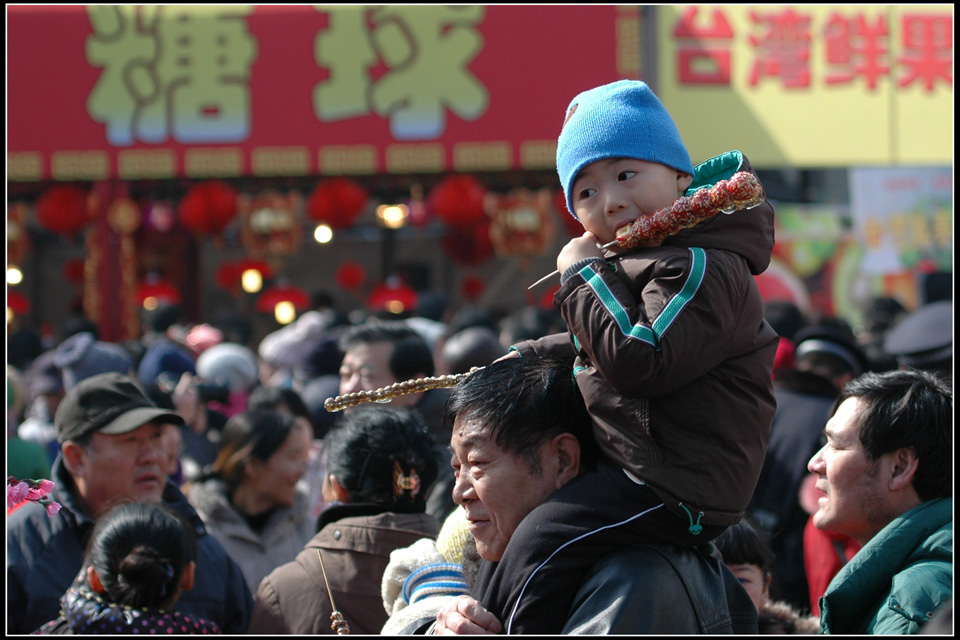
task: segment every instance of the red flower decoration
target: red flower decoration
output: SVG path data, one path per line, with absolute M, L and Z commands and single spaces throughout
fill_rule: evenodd
M 178 209 L 178 217 L 182 225 L 199 234 L 216 235 L 221 233 L 236 215 L 238 210 L 237 196 L 236 191 L 223 182 L 217 181 L 209 181 L 192 186 L 180 203 Z
M 310 195 L 307 202 L 307 212 L 310 218 L 318 222 L 325 222 L 335 229 L 352 227 L 357 217 L 367 204 L 367 193 L 360 185 L 346 178 L 337 177 L 321 181 Z
M 358 289 L 363 283 L 366 277 L 366 272 L 362 266 L 354 262 L 347 261 L 341 264 L 335 274 L 335 279 L 338 285 L 345 290 L 352 291 Z
M 428 207 L 433 211 L 435 215 L 448 225 L 455 228 L 464 228 L 473 226 L 486 218 L 484 203 L 486 192 L 485 188 L 473 177 L 469 175 L 454 175 L 446 178 L 430 191 L 427 201 Z
M 78 188 L 68 185 L 58 185 L 47 190 L 37 201 L 35 210 L 38 224 L 45 229 L 56 233 L 69 234 L 77 233 L 85 227 L 91 220 L 87 204 L 87 194 Z

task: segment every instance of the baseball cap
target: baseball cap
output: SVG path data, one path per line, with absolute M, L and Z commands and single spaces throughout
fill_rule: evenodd
M 953 304 L 951 299 L 929 303 L 918 308 L 901 319 L 886 335 L 884 343 L 885 350 L 896 358 L 903 365 L 922 369 L 931 368 L 952 358 L 953 326 Z
M 831 354 L 844 362 L 854 376 L 858 376 L 870 368 L 870 364 L 862 349 L 858 345 L 852 332 L 846 331 L 834 326 L 822 325 L 812 325 L 801 330 L 795 334 L 794 339 L 795 348 L 794 355 L 795 360 L 799 360 L 808 354 L 817 352 Z
M 108 372 L 81 380 L 67 394 L 60 403 L 54 419 L 58 440 L 61 444 L 93 432 L 115 435 L 130 432 L 149 422 L 158 421 L 179 425 L 186 423 L 177 413 L 156 406 L 141 387 L 130 377 L 114 372 Z

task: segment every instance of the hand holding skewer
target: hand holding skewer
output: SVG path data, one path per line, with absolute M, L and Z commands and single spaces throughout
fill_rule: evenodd
M 617 230 L 616 239 L 599 247 L 602 252 L 617 246 L 626 249 L 636 248 L 641 242 L 652 240 L 660 241 L 685 229 L 693 226 L 721 212 L 728 214 L 738 210 L 754 208 L 764 201 L 763 189 L 755 175 L 748 172 L 738 172 L 728 180 L 721 180 L 712 187 L 698 190 L 691 196 L 680 197 L 669 207 L 662 208 L 650 215 L 641 217 L 632 223 L 624 225 Z M 554 271 L 528 287 L 530 289 L 559 274 L 559 271 Z

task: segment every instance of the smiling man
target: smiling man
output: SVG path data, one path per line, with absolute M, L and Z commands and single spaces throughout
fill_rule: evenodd
M 80 381 L 62 400 L 54 420 L 62 450 L 53 465 L 52 478 L 56 485 L 52 497 L 64 507 L 53 517 L 34 504 L 25 504 L 7 516 L 7 633 L 29 633 L 58 616 L 60 598 L 75 579 L 86 576 L 81 566 L 85 547 L 95 520 L 118 504 L 134 502 L 153 503 L 164 502 L 185 515 L 197 534 L 197 564 L 194 587 L 184 593 L 174 607 L 176 611 L 215 622 L 224 633 L 245 633 L 252 608 L 252 597 L 238 567 L 213 537 L 207 534 L 199 518 L 175 484 L 165 475 L 164 426 L 184 424 L 179 414 L 157 407 L 134 380 L 119 373 L 105 373 Z
M 723 563 L 715 546 L 709 543 L 694 551 L 659 542 L 625 548 L 605 547 L 581 583 L 570 607 L 551 609 L 549 622 L 539 614 L 544 600 L 552 602 L 551 585 L 557 575 L 571 571 L 571 555 L 579 551 L 563 543 L 585 505 L 614 498 L 597 495 L 583 479 L 597 469 L 598 453 L 585 405 L 573 377 L 572 363 L 530 356 L 503 358 L 471 374 L 452 390 L 444 423 L 451 426 L 451 463 L 455 472 L 454 501 L 463 509 L 482 561 L 471 595 L 457 598 L 419 631 L 441 634 L 540 633 L 547 627 L 559 626 L 564 634 L 756 633 L 756 609 L 744 590 Z M 555 550 L 542 565 L 530 545 L 541 545 Z M 550 532 L 537 524 L 551 521 Z M 514 551 L 512 564 L 506 564 L 509 551 Z
M 816 488 L 823 492 L 812 520 L 817 529 L 849 535 L 863 546 L 831 582 L 820 601 L 822 633 L 869 634 L 916 634 L 952 597 L 952 451 L 953 402 L 951 385 L 944 378 L 915 369 L 863 374 L 846 385 L 825 428 L 826 444 L 811 458 L 807 469 L 817 475 Z

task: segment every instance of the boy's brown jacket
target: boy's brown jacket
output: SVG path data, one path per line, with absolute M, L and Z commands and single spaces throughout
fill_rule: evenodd
M 771 376 L 779 336 L 763 318 L 763 302 L 754 278 L 768 267 L 774 243 L 774 210 L 766 200 L 756 208 L 717 215 L 666 240 L 661 247 L 640 249 L 587 265 L 563 284 L 553 299 L 570 331 L 517 345 L 517 349 L 555 357 L 575 351 L 575 377 L 593 419 L 596 438 L 605 455 L 646 482 L 672 511 L 687 516 L 681 502 L 694 516 L 703 511 L 701 525 L 731 525 L 740 520 L 753 492 L 764 460 L 775 403 Z M 752 168 L 740 152 L 729 152 L 699 165 L 689 192 Z

